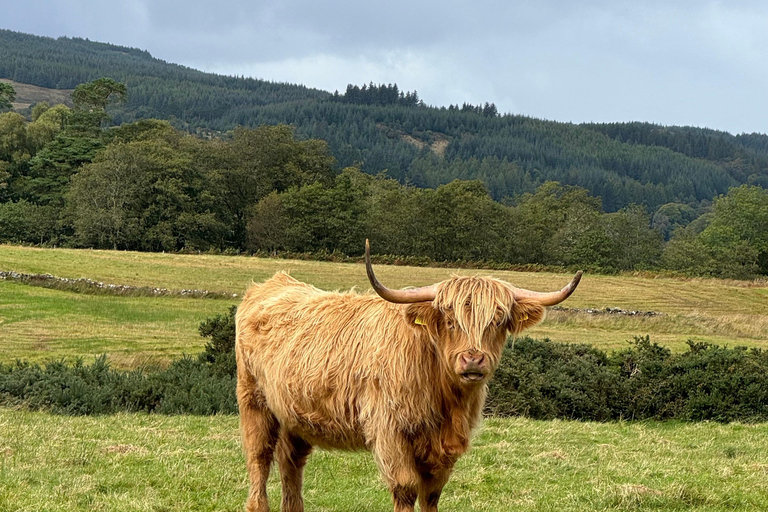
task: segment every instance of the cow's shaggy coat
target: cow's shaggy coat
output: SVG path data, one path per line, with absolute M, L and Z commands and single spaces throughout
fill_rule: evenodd
M 486 383 L 497 365 L 508 333 L 517 333 L 541 320 L 545 307 L 530 298 L 515 298 L 515 287 L 493 278 L 453 277 L 436 285 L 434 300 L 409 304 L 390 303 L 375 295 L 322 291 L 279 271 L 274 277 L 249 289 L 237 313 L 237 394 L 241 418 L 241 429 L 250 482 L 247 511 L 268 512 L 266 482 L 275 449 L 282 482 L 282 510 L 303 511 L 301 492 L 303 467 L 313 447 L 371 450 L 391 491 L 396 511 L 412 511 L 417 498 L 423 512 L 436 511 L 440 494 L 458 457 L 468 449 L 472 430 L 479 421 L 486 394 Z

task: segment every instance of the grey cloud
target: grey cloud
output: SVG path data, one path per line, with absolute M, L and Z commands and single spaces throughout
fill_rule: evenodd
M 397 82 L 402 89 L 415 90 L 430 104 L 495 102 L 501 110 L 563 121 L 620 121 L 643 120 L 668 124 L 694 124 L 736 132 L 768 130 L 768 4 L 760 0 L 731 2 L 594 0 L 571 2 L 561 0 L 523 1 L 480 0 L 475 2 L 394 0 L 386 2 L 288 0 L 278 1 L 125 0 L 119 4 L 88 0 L 15 2 L 5 7 L 0 27 L 40 34 L 78 36 L 142 48 L 163 59 L 225 74 L 243 74 L 329 89 L 342 88 L 348 83 Z

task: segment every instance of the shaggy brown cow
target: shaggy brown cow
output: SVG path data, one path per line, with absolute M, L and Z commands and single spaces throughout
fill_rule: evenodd
M 498 279 L 477 277 L 454 277 L 431 286 L 404 291 L 386 289 L 373 275 L 366 240 L 366 262 L 369 278 L 378 295 L 322 291 L 280 272 L 266 282 L 250 287 L 237 313 L 237 393 L 242 437 L 250 482 L 246 510 L 268 512 L 266 484 L 275 448 L 282 482 L 282 511 L 303 511 L 302 473 L 312 447 L 371 450 L 392 494 L 395 511 L 413 511 L 417 498 L 423 512 L 436 511 L 440 494 L 458 457 L 468 449 L 471 431 L 479 421 L 486 394 L 486 384 L 498 364 L 507 334 L 515 334 L 541 320 L 546 306 L 564 301 L 576 288 L 581 272 L 560 292 L 540 293 L 520 289 Z

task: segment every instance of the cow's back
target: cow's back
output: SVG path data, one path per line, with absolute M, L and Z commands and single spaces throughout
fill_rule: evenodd
M 414 347 L 414 329 L 403 322 L 400 307 L 383 301 L 376 296 L 325 292 L 295 280 L 286 274 L 278 273 L 272 279 L 250 288 L 238 313 L 238 359 L 254 377 L 270 408 L 283 425 L 315 444 L 343 448 L 362 448 L 373 440 L 382 423 L 389 423 L 386 428 L 394 428 L 393 417 L 412 426 L 415 421 L 429 421 L 436 407 L 429 405 L 429 390 L 435 383 L 428 369 L 434 365 L 434 354 L 429 343 L 424 347 Z

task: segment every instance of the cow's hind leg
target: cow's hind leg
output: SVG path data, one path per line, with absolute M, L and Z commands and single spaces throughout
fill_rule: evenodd
M 293 435 L 283 430 L 280 434 L 277 449 L 277 456 L 282 485 L 282 512 L 304 512 L 302 493 L 303 469 L 313 447 L 303 439 Z
M 252 376 L 238 372 L 237 395 L 239 410 L 242 441 L 250 484 L 249 494 L 246 503 L 246 512 L 268 512 L 269 508 L 266 487 L 279 429 L 279 424 L 273 413 L 268 409 L 264 396 Z

